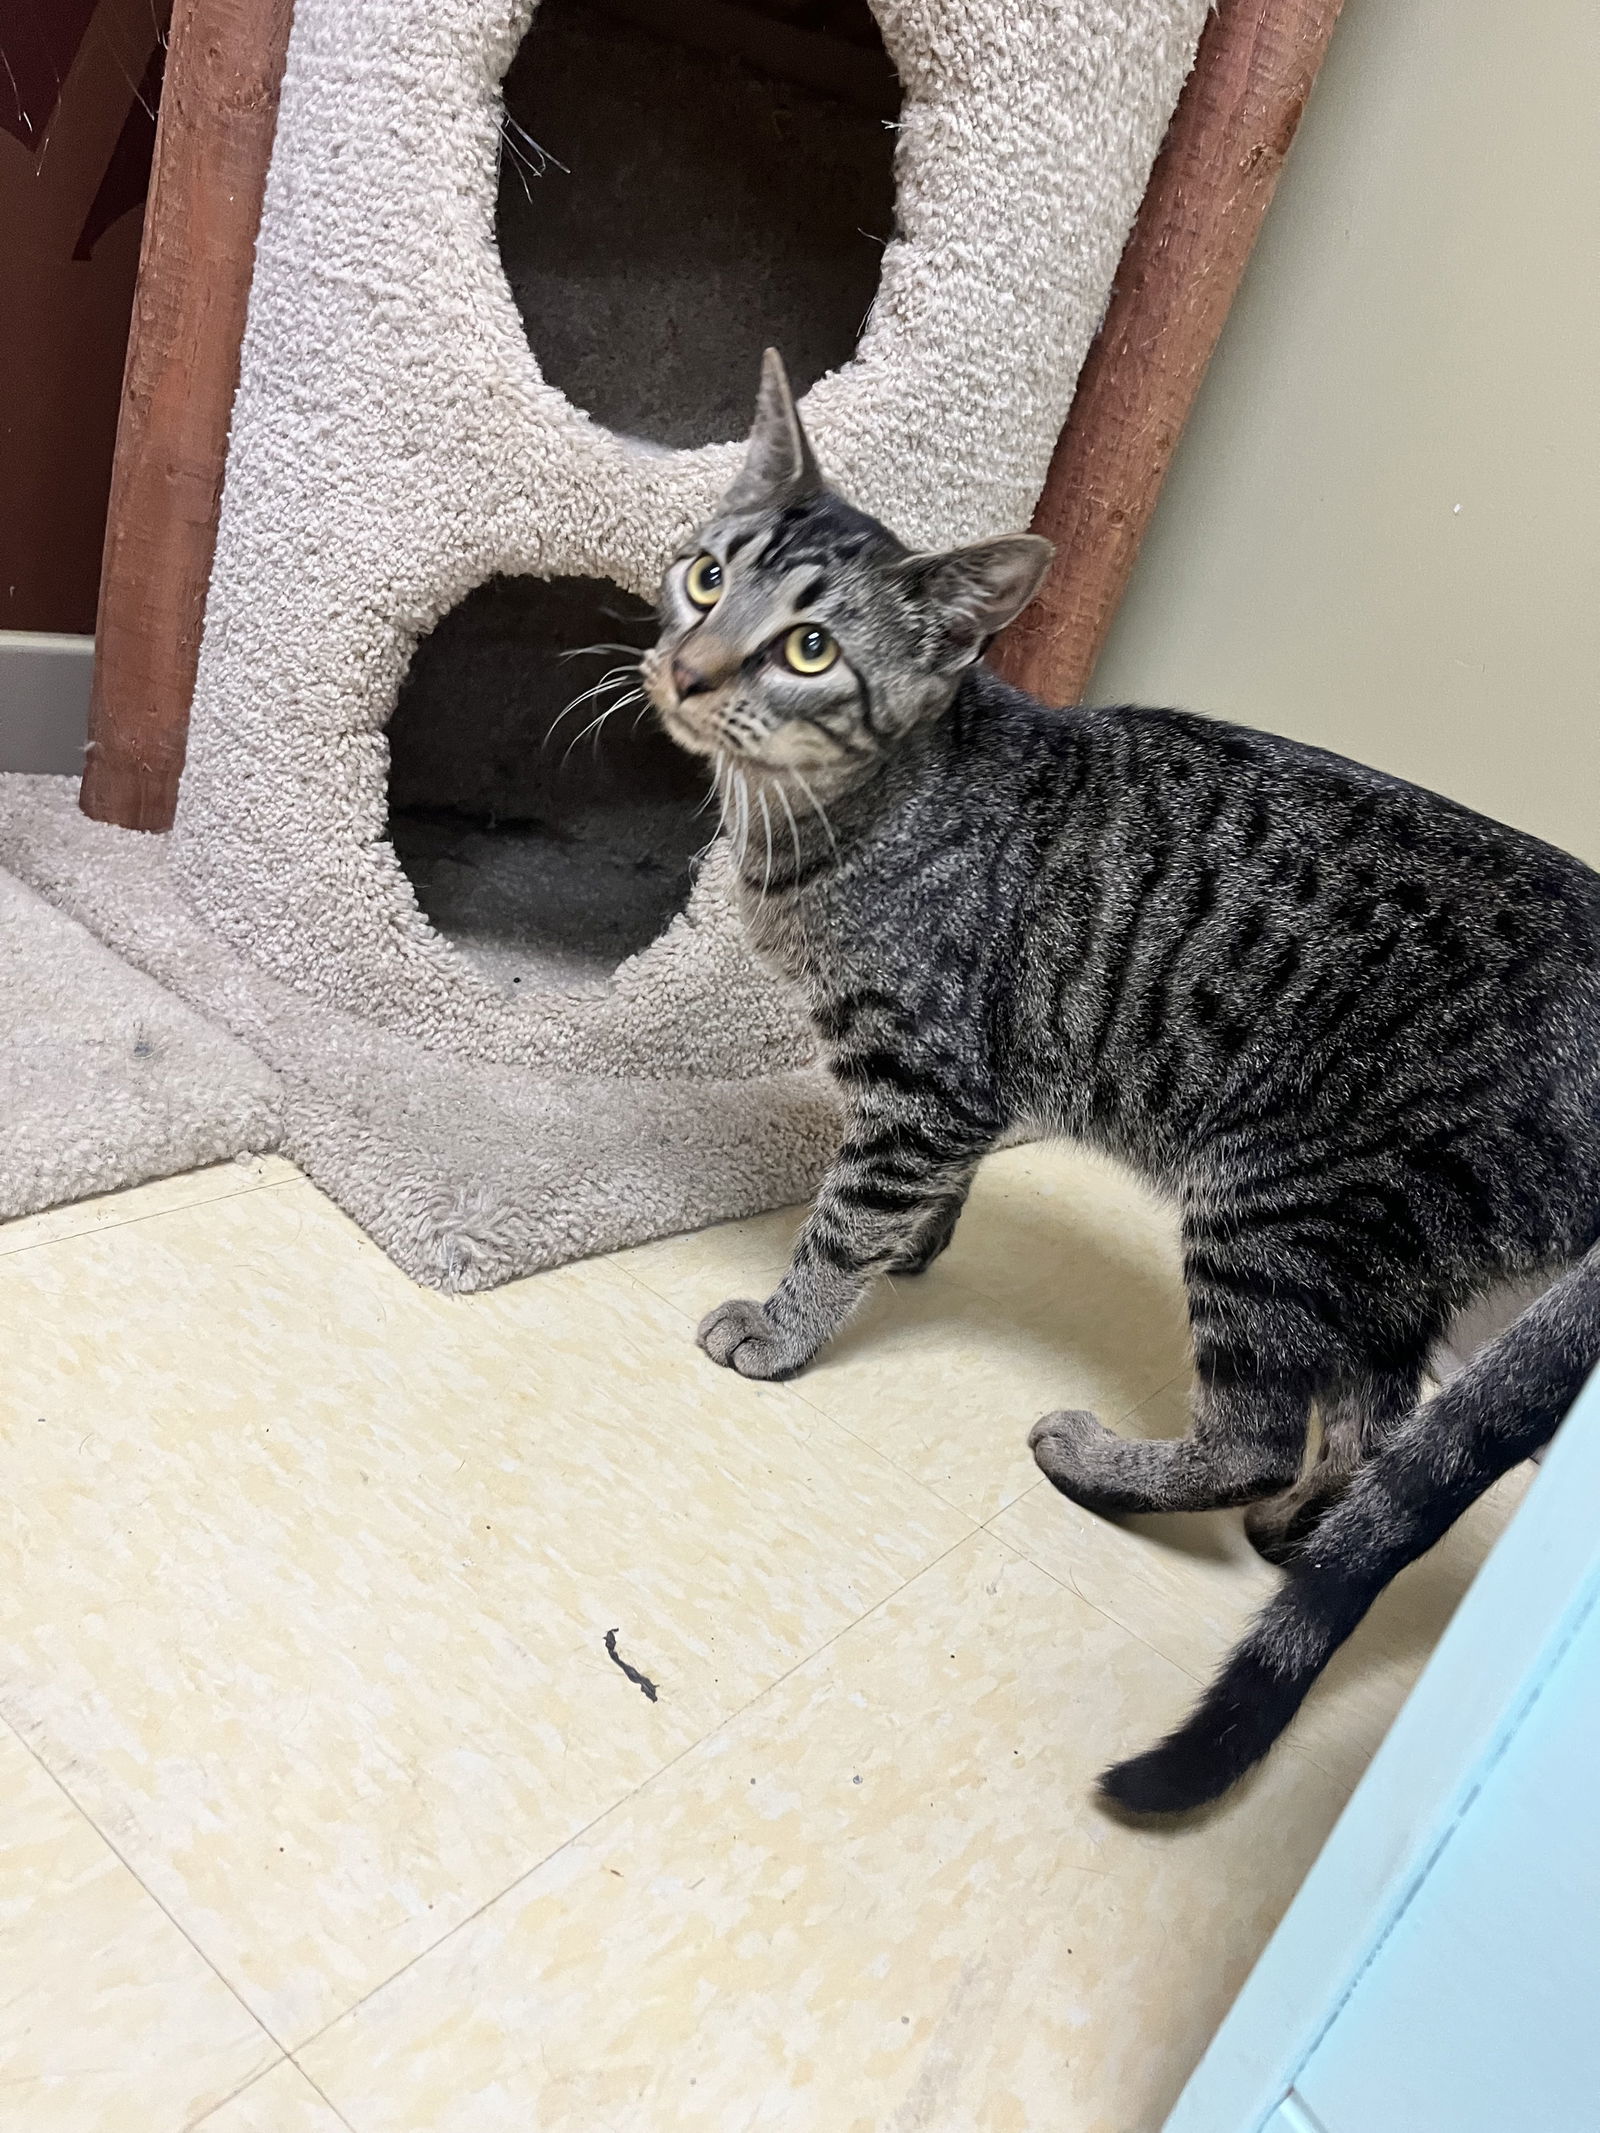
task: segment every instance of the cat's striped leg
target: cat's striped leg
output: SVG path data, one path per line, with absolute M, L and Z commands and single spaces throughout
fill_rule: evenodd
M 966 1202 L 977 1167 L 975 1158 L 968 1163 L 964 1176 L 935 1202 L 923 1218 L 907 1250 L 888 1264 L 886 1271 L 891 1274 L 917 1275 L 926 1271 L 949 1246 Z
M 1200 1376 L 1194 1392 L 1195 1422 L 1190 1434 L 1175 1440 L 1131 1440 L 1118 1436 L 1085 1411 L 1065 1411 L 1045 1416 L 1032 1430 L 1029 1441 L 1042 1472 L 1066 1495 L 1093 1511 L 1115 1513 L 1200 1510 L 1241 1505 L 1285 1489 L 1299 1471 L 1309 1421 L 1310 1393 L 1288 1382 L 1219 1383 Z
M 1192 1431 L 1178 1440 L 1128 1441 L 1106 1431 L 1092 1415 L 1070 1412 L 1044 1417 L 1030 1439 L 1042 1470 L 1064 1492 L 1091 1509 L 1110 1512 L 1190 1511 L 1239 1506 L 1285 1495 L 1300 1481 L 1313 1397 L 1388 1375 L 1374 1370 L 1373 1354 L 1421 1359 L 1427 1351 L 1429 1299 L 1398 1297 L 1385 1288 L 1383 1254 L 1352 1227 L 1341 1202 L 1305 1193 L 1291 1208 L 1223 1194 L 1213 1187 L 1184 1220 L 1185 1276 L 1196 1364 Z M 1305 1530 L 1346 1485 L 1353 1449 L 1340 1434 L 1339 1459 L 1301 1499 L 1286 1504 L 1285 1530 Z M 1391 1386 L 1379 1404 L 1389 1423 L 1409 1411 L 1415 1379 Z
M 1289 1490 L 1252 1505 L 1245 1515 L 1245 1530 L 1253 1545 L 1267 1560 L 1281 1565 L 1292 1560 L 1325 1513 L 1343 1497 L 1360 1465 L 1381 1450 L 1420 1400 L 1423 1372 L 1420 1360 L 1415 1366 L 1377 1373 L 1360 1384 L 1322 1399 L 1322 1441 L 1317 1458 Z
M 981 1153 L 972 1125 L 952 1117 L 933 1117 L 925 1100 L 915 1107 L 864 1091 L 854 1102 L 846 1137 L 799 1236 L 786 1277 L 764 1304 L 734 1298 L 709 1314 L 698 1328 L 697 1341 L 714 1360 L 754 1379 L 783 1379 L 800 1371 L 849 1318 L 880 1273 L 921 1271 L 949 1242 Z M 984 1130 L 984 1147 L 995 1137 Z

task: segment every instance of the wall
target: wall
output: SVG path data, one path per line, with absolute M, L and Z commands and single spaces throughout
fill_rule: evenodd
M 16 772 L 77 775 L 83 768 L 93 667 L 94 637 L 84 634 L 0 632 L 0 773 Z
M 0 283 L 0 632 L 88 633 L 94 628 L 105 511 L 138 249 L 168 0 L 40 0 L 18 9 L 0 0 Z
M 1293 735 L 1382 765 L 1600 861 L 1600 8 L 1591 0 L 1348 0 L 1257 252 L 1175 462 L 1123 607 L 1088 694 L 1093 701 L 1173 701 Z

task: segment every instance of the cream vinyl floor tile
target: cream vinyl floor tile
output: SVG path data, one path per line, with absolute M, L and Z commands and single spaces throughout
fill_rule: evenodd
M 1262 1780 L 1184 1838 L 1118 1828 L 1095 1810 L 1086 1789 L 1108 1737 L 1143 1737 L 1153 1712 L 1187 1686 L 1174 1666 L 987 1534 L 970 1538 L 299 2054 L 357 2133 L 662 2133 L 669 2128 L 796 2133 L 1151 2133 L 1337 1813 L 1343 1790 L 1293 1752 L 1277 1758 Z
M 1026 1441 L 1032 1422 L 1053 1407 L 1090 1407 L 1114 1424 L 1187 1366 L 1186 1326 L 1173 1218 L 1143 1188 L 1099 1159 L 1057 1142 L 1003 1151 L 986 1160 L 950 1250 L 923 1276 L 883 1283 L 841 1335 L 792 1384 L 802 1398 L 875 1446 L 916 1479 L 980 1521 L 991 1517 L 1038 1478 Z M 643 1248 L 623 1262 L 693 1322 L 728 1295 L 763 1297 L 782 1273 L 799 1210 Z
M 563 1270 L 478 1299 L 447 1299 L 413 1287 L 307 1184 L 210 1202 L 0 1260 L 0 1319 L 12 1358 L 1 1397 L 0 1494 L 8 1505 L 0 1585 L 0 1708 L 284 2045 L 319 2027 L 970 1530 L 970 1522 L 782 1388 L 752 1388 L 712 1370 L 684 1338 L 681 1314 L 603 1263 Z M 649 1699 L 606 1653 L 613 1627 L 621 1654 L 660 1691 Z
M 914 1479 L 979 1520 L 987 1520 L 1034 1485 L 1039 1476 L 1026 1440 L 1034 1420 L 1055 1407 L 1089 1407 L 1114 1425 L 1186 1364 L 1183 1330 L 1129 1297 L 1070 1295 L 1046 1307 L 1013 1308 L 936 1268 L 919 1280 L 886 1286 L 793 1386 L 803 1399 L 874 1446 Z
M 796 1207 L 736 1222 L 720 1224 L 700 1232 L 667 1238 L 614 1255 L 609 1264 L 633 1276 L 697 1323 L 713 1306 L 736 1294 L 764 1298 L 781 1278 L 806 1210 Z
M 1038 1141 L 999 1151 L 981 1165 L 963 1216 L 941 1265 L 952 1275 L 1013 1305 L 1048 1306 L 1078 1291 L 1106 1299 L 1118 1294 L 1139 1314 L 1161 1324 L 1183 1319 L 1178 1219 L 1175 1209 L 1130 1173 L 1095 1151 L 1060 1141 Z
M 0 2124 L 30 2133 L 120 2133 L 185 2126 L 278 2056 L 272 2041 L 14 1734 L 0 1726 Z
M 1025 1434 L 1044 1409 L 1084 1403 L 1130 1433 L 1179 1429 L 1188 1374 L 1172 1214 L 1103 1163 L 1042 1145 L 991 1158 L 951 1251 L 926 1278 L 893 1284 L 793 1386 L 761 1388 L 714 1369 L 692 1346 L 693 1322 L 727 1294 L 764 1294 L 784 1266 L 795 1210 L 452 1300 L 416 1288 L 287 1164 L 230 1165 L 0 1230 L 0 1706 L 5 1845 L 0 2042 L 36 2133 L 746 2133 L 1154 2133 L 1522 1483 L 1514 1479 L 1382 1601 L 1264 1771 L 1195 1827 L 1134 1832 L 1095 1810 L 1093 1774 L 1167 1728 L 1273 1582 L 1232 1517 L 1116 1525 L 1087 1518 L 1036 1476 Z

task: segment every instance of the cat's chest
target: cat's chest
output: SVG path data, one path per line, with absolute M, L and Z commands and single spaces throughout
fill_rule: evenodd
M 818 896 L 763 897 L 747 889 L 741 892 L 740 907 L 747 940 L 764 967 L 798 990 L 815 1013 L 841 994 L 873 983 L 882 977 L 882 943 L 854 922 L 852 913 L 835 908 L 832 900 Z

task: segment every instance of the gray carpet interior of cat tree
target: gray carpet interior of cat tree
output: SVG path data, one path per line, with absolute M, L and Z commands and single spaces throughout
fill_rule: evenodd
M 687 902 L 694 858 L 716 830 L 705 772 L 664 737 L 638 694 L 634 662 L 656 632 L 650 608 L 600 580 L 498 578 L 475 590 L 418 645 L 390 725 L 390 836 L 425 915 L 499 985 L 591 990 L 601 988 L 619 963 L 656 939 Z
M 879 280 L 882 250 L 894 227 L 893 127 L 877 112 L 764 73 L 739 57 L 697 49 L 580 0 L 543 0 L 505 85 L 512 129 L 500 176 L 496 239 L 543 376 L 610 429 L 667 447 L 693 446 L 744 434 L 762 348 L 780 346 L 797 394 L 852 357 Z M 860 0 L 829 26 L 883 50 L 869 7 Z
M 527 983 L 577 992 L 603 990 L 616 966 L 660 935 L 687 899 L 690 872 L 671 834 L 677 823 L 642 803 L 633 808 L 610 810 L 556 837 L 536 826 L 492 826 L 456 816 L 411 815 L 391 822 L 392 839 L 425 914 L 494 982 L 508 988 Z

